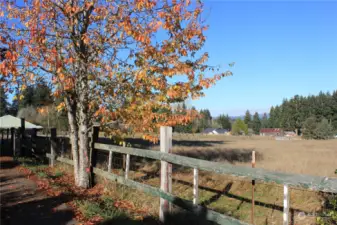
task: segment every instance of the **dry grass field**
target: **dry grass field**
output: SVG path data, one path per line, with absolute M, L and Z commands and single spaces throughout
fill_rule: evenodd
M 256 167 L 272 170 L 293 173 L 322 176 L 337 177 L 337 175 L 334 173 L 337 168 L 337 139 L 331 140 L 275 140 L 269 137 L 262 137 L 258 136 L 252 137 L 241 137 L 217 135 L 186 135 L 174 134 L 173 153 L 213 161 L 222 161 L 236 165 L 251 166 L 251 152 L 255 149 L 257 157 Z
M 251 153 L 255 149 L 257 158 L 256 167 L 283 172 L 322 176 L 337 177 L 334 173 L 337 168 L 337 140 L 320 141 L 312 140 L 287 140 L 279 141 L 266 137 L 244 137 L 200 135 L 191 135 L 173 134 L 173 153 L 186 156 L 212 161 L 217 161 L 236 165 L 251 166 Z M 242 179 L 228 175 L 220 175 L 208 172 L 199 172 L 199 204 L 203 205 L 214 210 L 237 218 L 250 223 L 251 201 L 251 181 Z M 255 190 L 255 224 L 282 224 L 283 200 L 283 186 L 270 183 L 257 182 Z M 321 212 L 324 198 L 320 193 L 303 189 L 291 188 L 290 206 L 291 218 L 291 224 L 315 224 L 315 216 L 298 216 L 300 212 L 311 213 Z M 130 178 L 159 188 L 159 173 L 160 165 L 159 161 L 144 161 L 131 157 Z M 183 168 L 173 165 L 173 194 L 191 201 L 193 197 L 192 188 L 192 168 Z M 146 206 L 155 216 L 158 212 L 159 203 L 158 199 L 147 195 L 139 191 L 131 190 L 125 187 L 120 187 L 118 193 L 141 207 Z M 148 149 L 159 150 L 159 145 L 150 145 L 136 136 L 127 140 L 134 147 L 139 147 Z M 123 172 L 117 169 L 112 172 L 122 174 Z

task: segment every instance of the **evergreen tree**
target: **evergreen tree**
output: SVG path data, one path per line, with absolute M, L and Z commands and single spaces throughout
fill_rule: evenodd
M 207 109 L 203 110 L 200 110 L 200 114 L 201 116 L 199 124 L 199 130 L 201 131 L 207 128 L 211 127 L 212 123 L 212 118 L 209 110 Z
M 19 110 L 29 106 L 35 106 L 34 96 L 35 88 L 34 86 L 29 86 L 23 91 L 22 91 L 21 95 L 23 95 L 23 97 L 22 99 L 18 101 L 18 108 Z
M 261 128 L 269 128 L 269 123 L 268 118 L 266 113 L 264 113 L 261 121 Z
M 269 122 L 268 120 L 269 128 L 275 128 L 274 126 L 275 122 L 275 118 L 274 107 L 272 106 L 270 110 L 269 117 Z
M 48 86 L 45 81 L 41 80 L 43 81 L 38 82 L 34 88 L 33 95 L 33 106 L 38 107 L 50 105 L 53 103 L 53 99 L 51 95 L 51 90 Z
M 248 125 L 248 128 L 252 128 L 252 124 L 251 117 L 252 117 L 248 109 L 245 114 L 244 121 L 244 123 Z
M 253 127 L 252 127 L 255 134 L 259 134 L 261 127 L 261 122 L 259 116 L 259 115 L 256 111 L 253 118 L 252 126 L 253 124 Z
M 282 107 L 280 106 L 276 106 L 274 109 L 274 117 L 273 124 L 273 128 L 280 128 L 281 119 Z
M 217 120 L 217 122 L 221 127 L 221 128 L 230 130 L 231 128 L 231 124 L 230 119 L 228 115 L 224 116 L 226 115 L 223 114 L 219 116 Z
M 306 139 L 314 139 L 315 137 L 315 131 L 317 127 L 316 118 L 312 116 L 312 117 L 307 118 L 304 123 L 303 126 L 303 137 Z
M 3 88 L 1 86 L 0 89 L 0 116 L 2 116 L 6 114 L 8 110 L 8 107 L 7 96 Z
M 337 133 L 337 90 L 335 90 L 332 95 L 331 97 L 332 99 L 331 104 L 332 114 L 331 119 L 331 123 L 334 128 L 334 129 Z

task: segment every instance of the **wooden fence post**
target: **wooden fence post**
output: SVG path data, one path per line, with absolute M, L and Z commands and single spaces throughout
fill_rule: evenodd
M 35 152 L 36 148 L 36 143 L 37 131 L 34 127 L 31 131 L 31 135 L 30 140 L 31 138 L 30 142 L 31 140 L 31 150 L 30 154 L 33 155 L 34 155 L 37 153 Z
M 168 163 L 168 186 L 169 184 L 168 191 L 170 193 L 172 193 L 172 164 L 170 163 Z M 169 130 L 168 128 L 168 140 L 169 146 L 168 153 L 172 154 L 172 150 L 173 144 L 172 145 L 173 139 L 173 130 L 171 126 Z M 169 211 L 171 214 L 172 210 L 172 204 L 173 203 L 169 202 Z
M 109 157 L 108 161 L 109 159 L 108 164 L 108 172 L 111 173 L 112 166 L 113 154 L 112 153 L 114 152 L 110 151 L 109 152 Z
M 167 127 L 162 126 L 161 128 L 160 126 L 160 151 L 165 153 L 169 153 L 169 149 L 172 144 L 170 144 L 170 140 L 172 143 L 172 127 Z M 170 179 L 169 172 L 168 163 L 164 161 L 161 161 L 161 170 L 160 185 L 160 189 L 165 192 L 169 192 L 169 182 L 170 184 L 169 177 Z M 160 205 L 159 218 L 162 223 L 165 223 L 165 214 L 168 212 L 169 208 L 169 203 L 166 199 L 160 198 Z
M 252 201 L 251 216 L 251 224 L 254 224 L 254 214 L 255 202 L 254 198 L 255 186 L 255 180 L 252 180 Z M 255 151 L 252 151 L 252 168 L 255 168 Z
M 12 155 L 15 156 L 15 129 L 13 128 L 11 128 L 11 143 Z
M 125 170 L 125 179 L 128 179 L 128 176 L 130 164 L 130 154 L 126 154 Z M 123 143 L 123 147 L 126 147 L 126 145 L 124 141 Z
M 20 144 L 19 142 L 20 150 L 20 156 L 25 156 L 25 148 L 24 144 L 25 132 L 25 119 L 23 118 L 21 118 L 21 122 L 20 133 L 19 132 L 20 138 L 19 137 Z
M 4 143 L 4 137 L 3 133 L 4 133 L 2 129 L 0 129 L 1 134 L 0 147 L 0 151 L 2 151 Z
M 285 184 L 284 186 L 284 190 L 283 207 L 283 225 L 289 225 L 289 189 L 287 184 Z
M 98 140 L 99 134 L 99 124 L 94 124 L 92 128 L 91 138 L 90 143 L 90 164 L 91 180 L 91 184 L 93 187 L 94 183 L 94 176 L 93 169 L 96 165 L 97 161 L 97 150 L 96 152 L 94 148 L 95 142 L 99 141 Z
M 56 142 L 57 132 L 56 128 L 51 128 L 50 131 L 50 148 L 51 152 L 50 161 L 50 166 L 53 167 L 54 167 L 55 163 L 55 159 L 56 153 L 55 155 L 56 147 Z
M 198 170 L 199 169 L 195 168 L 193 170 L 193 204 L 197 205 L 198 203 Z

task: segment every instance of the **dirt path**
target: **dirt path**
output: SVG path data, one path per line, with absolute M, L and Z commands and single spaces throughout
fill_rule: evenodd
M 79 224 L 73 219 L 74 214 L 65 203 L 67 202 L 67 198 L 57 197 L 50 197 L 44 194 L 42 191 L 38 190 L 35 182 L 26 178 L 17 168 L 18 164 L 13 161 L 11 157 L 0 157 L 0 191 L 1 201 L 0 205 L 1 209 L 1 225 L 25 225 L 29 224 L 40 225 L 70 225 Z

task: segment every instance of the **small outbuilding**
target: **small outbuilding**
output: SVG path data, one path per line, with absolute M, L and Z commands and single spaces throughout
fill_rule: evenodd
M 14 128 L 16 129 L 21 127 L 21 118 L 18 118 L 10 115 L 7 115 L 0 117 L 0 129 L 7 129 Z M 24 122 L 25 129 L 41 129 L 44 127 L 37 125 L 33 124 L 27 121 Z
M 284 136 L 284 130 L 281 128 L 264 128 L 260 129 L 260 136 Z

